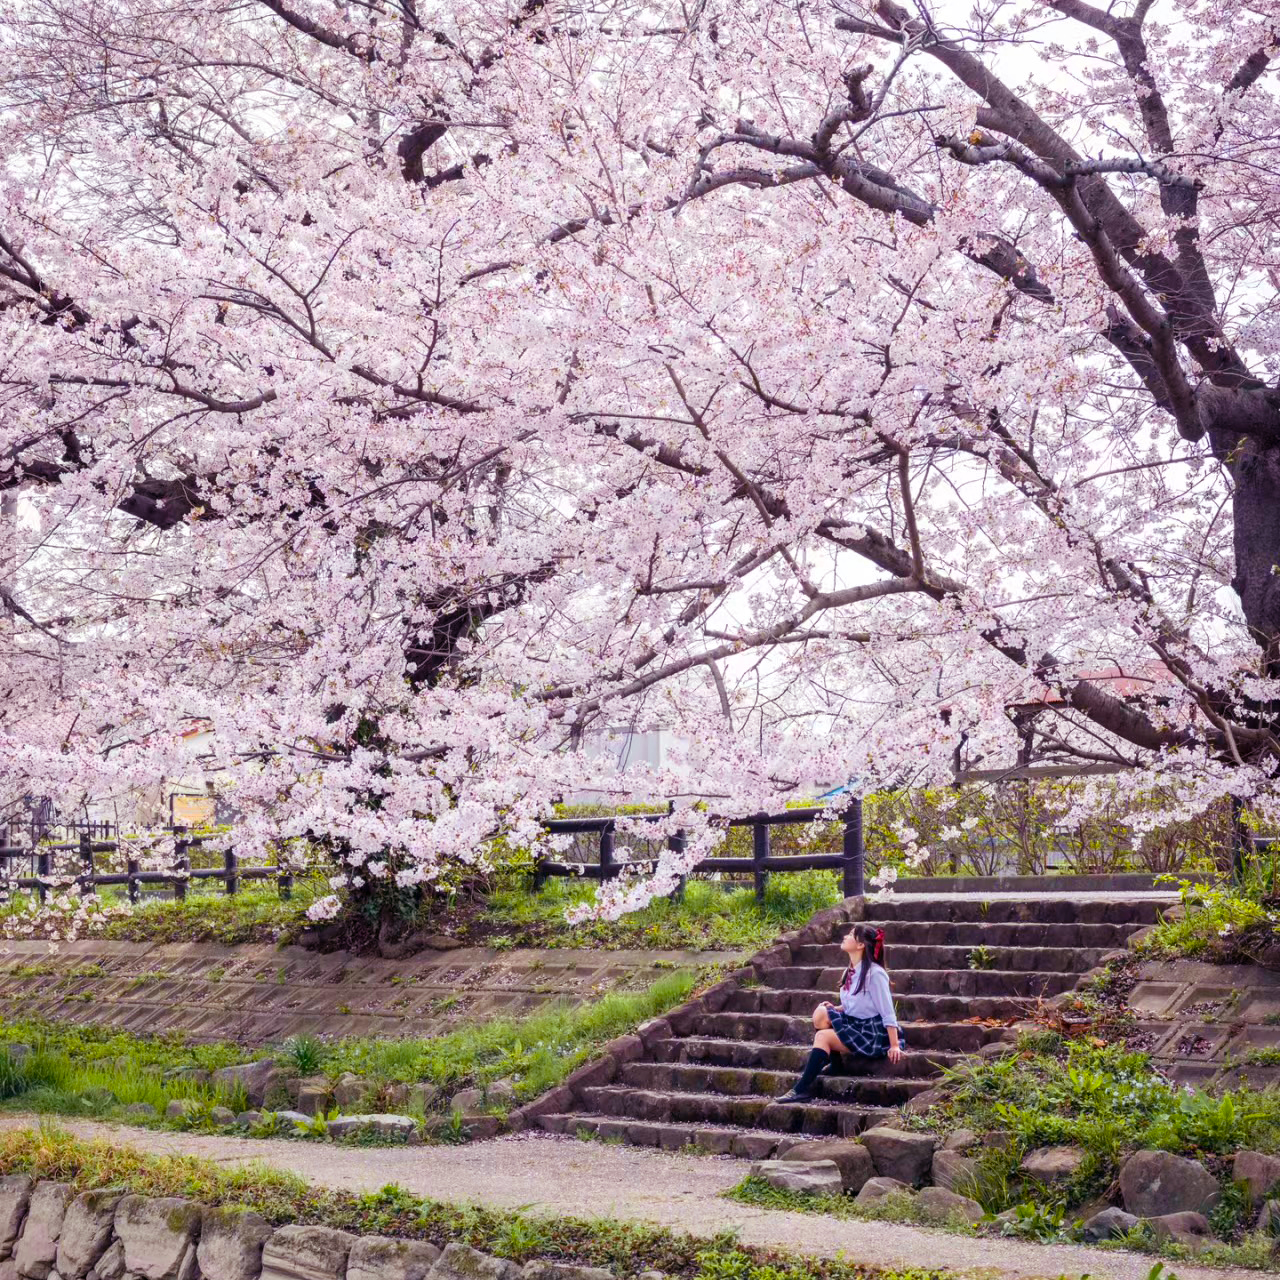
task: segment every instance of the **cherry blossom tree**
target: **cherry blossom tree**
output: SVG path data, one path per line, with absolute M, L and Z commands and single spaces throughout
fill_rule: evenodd
M 496 855 L 535 843 L 554 802 L 589 787 L 621 800 L 668 800 L 690 843 L 648 879 L 608 886 L 600 909 L 616 913 L 662 891 L 718 838 L 708 815 L 774 807 L 821 778 L 902 784 L 1039 761 L 1117 768 L 1121 792 L 1163 796 L 1140 820 L 1185 819 L 1229 792 L 1275 818 L 1280 616 L 1280 393 L 1276 389 L 1276 17 L 1266 5 L 1179 3 L 845 4 L 260 0 L 230 2 L 10 0 L 2 11 L 4 188 L 0 209 L 0 644 L 0 803 L 34 792 L 70 805 L 182 772 L 174 728 L 193 715 L 217 726 L 214 774 L 238 813 L 230 838 L 245 852 L 304 837 L 331 849 L 349 893 L 403 904 Z M 579 747 L 604 725 L 674 726 L 688 744 L 678 770 L 619 773 Z

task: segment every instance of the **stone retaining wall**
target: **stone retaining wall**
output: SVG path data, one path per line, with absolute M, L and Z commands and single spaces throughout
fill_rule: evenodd
M 275 1228 L 254 1211 L 205 1206 L 180 1198 L 151 1198 L 109 1189 L 77 1193 L 67 1184 L 15 1175 L 0 1178 L 0 1280 L 614 1280 L 609 1270 L 536 1260 L 520 1266 L 456 1243 L 441 1249 L 426 1241 L 354 1234 L 322 1226 L 287 1225 Z M 662 1280 L 660 1273 L 647 1273 L 639 1280 Z
M 296 947 L 153 944 L 88 940 L 72 943 L 6 941 L 0 945 L 0 1016 L 45 1018 L 62 1023 L 105 1025 L 147 1035 L 179 1030 L 195 1041 L 232 1040 L 254 1047 L 297 1034 L 394 1037 L 437 1035 L 462 1022 L 501 1015 L 521 1016 L 554 999 L 586 1002 L 612 990 L 640 990 L 667 972 L 735 961 L 735 954 L 722 952 L 560 950 L 464 948 L 425 952 L 402 961 L 360 957 L 344 952 L 318 954 Z

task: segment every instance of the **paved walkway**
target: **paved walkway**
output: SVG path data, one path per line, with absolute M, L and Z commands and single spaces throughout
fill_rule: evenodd
M 156 1131 L 90 1122 L 64 1121 L 61 1125 L 79 1137 L 104 1139 L 152 1153 L 193 1155 L 224 1163 L 256 1162 L 298 1174 L 315 1184 L 355 1192 L 375 1191 L 391 1181 L 424 1198 L 554 1214 L 639 1220 L 705 1236 L 735 1226 L 743 1242 L 884 1267 L 928 1266 L 1015 1280 L 1090 1276 L 1092 1280 L 1146 1280 L 1154 1261 L 1149 1256 L 1072 1246 L 1041 1246 L 1013 1240 L 969 1238 L 925 1229 L 749 1207 L 720 1199 L 720 1194 L 743 1178 L 747 1165 L 735 1159 L 689 1156 L 547 1136 L 517 1136 L 457 1147 L 363 1148 Z M 1258 1272 L 1206 1268 L 1180 1262 L 1173 1266 L 1180 1280 L 1258 1279 Z M 38 1121 L 32 1116 L 2 1116 L 0 1129 L 27 1127 Z

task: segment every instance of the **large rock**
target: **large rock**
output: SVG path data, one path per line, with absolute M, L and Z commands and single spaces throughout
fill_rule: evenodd
M 762 1178 L 771 1186 L 783 1191 L 837 1195 L 842 1192 L 843 1184 L 840 1169 L 833 1160 L 825 1160 L 808 1162 L 781 1160 L 767 1160 L 754 1164 L 751 1168 L 752 1174 Z
M 789 1148 L 780 1158 L 785 1161 L 794 1162 L 832 1161 L 837 1165 L 841 1175 L 843 1191 L 856 1195 L 867 1181 L 876 1174 L 870 1151 L 861 1143 L 850 1140 L 820 1140 L 799 1143 Z
M 606 1269 L 583 1266 L 568 1263 L 538 1260 L 525 1263 L 520 1272 L 521 1280 L 616 1280 L 612 1272 Z M 663 1280 L 667 1280 L 661 1273 L 656 1273 Z M 636 1280 L 642 1280 L 643 1273 Z
M 931 1169 L 932 1182 L 940 1188 L 970 1196 L 979 1183 L 978 1161 L 955 1150 L 944 1150 L 935 1151 L 932 1158 Z
M 31 1280 L 45 1280 L 53 1269 L 57 1255 L 57 1244 L 67 1208 L 74 1194 L 70 1185 L 42 1181 L 31 1193 L 25 1224 L 14 1251 L 15 1273 Z
M 484 1096 L 482 1090 L 470 1088 L 461 1090 L 454 1094 L 450 1102 L 450 1109 L 457 1113 L 470 1113 L 478 1111 L 483 1105 Z
M 1167 1241 L 1186 1246 L 1195 1251 L 1215 1242 L 1209 1222 L 1204 1215 L 1197 1212 L 1182 1211 L 1148 1218 L 1147 1223 L 1157 1241 Z
M 930 1170 L 937 1141 L 933 1135 L 901 1131 L 886 1126 L 865 1131 L 861 1139 L 870 1152 L 876 1172 L 880 1177 L 889 1177 L 913 1185 L 921 1183 Z
M 327 1077 L 319 1076 L 302 1078 L 292 1083 L 296 1088 L 293 1098 L 296 1110 L 308 1116 L 313 1116 L 323 1113 L 329 1109 L 333 1098 Z
M 1143 1218 L 1155 1218 L 1182 1212 L 1207 1214 L 1220 1199 L 1221 1189 L 1216 1179 L 1197 1161 L 1160 1151 L 1138 1151 L 1127 1160 L 1120 1170 L 1120 1186 L 1125 1210 Z
M 33 1183 L 28 1175 L 19 1174 L 0 1177 L 0 1261 L 12 1257 L 14 1247 L 26 1217 Z
M 1081 1228 L 1083 1239 L 1089 1243 L 1097 1243 L 1104 1240 L 1119 1238 L 1138 1225 L 1140 1219 L 1115 1206 L 1106 1208 L 1086 1219 Z
M 381 1138 L 413 1142 L 419 1138 L 418 1122 L 411 1116 L 379 1114 L 340 1117 L 328 1122 L 328 1133 L 335 1138 L 342 1138 L 356 1134 L 367 1133 Z
M 379 1236 L 361 1236 L 352 1246 L 347 1263 L 346 1280 L 422 1280 L 440 1256 L 440 1249 L 426 1241 L 396 1239 Z
M 196 1243 L 200 1230 L 202 1211 L 199 1205 L 180 1198 L 150 1198 L 130 1194 L 120 1201 L 115 1215 L 115 1231 L 123 1245 L 127 1272 L 141 1280 L 192 1280 L 196 1273 Z
M 279 1228 L 267 1242 L 263 1251 L 261 1280 L 344 1280 L 348 1256 L 357 1238 L 352 1234 L 327 1227 L 291 1225 Z
M 915 1200 L 916 1208 L 925 1219 L 934 1222 L 942 1222 L 957 1217 L 972 1225 L 982 1221 L 985 1215 L 982 1205 L 970 1197 L 958 1194 L 942 1187 L 932 1186 L 919 1190 Z
M 1280 1236 L 1280 1199 L 1268 1199 L 1262 1206 L 1258 1214 L 1255 1224 L 1255 1230 L 1274 1236 Z
M 485 1102 L 487 1106 L 504 1109 L 509 1109 L 515 1106 L 517 1099 L 515 1087 L 509 1079 L 500 1079 L 489 1084 L 485 1090 Z
M 123 1245 L 119 1239 L 114 1239 L 89 1274 L 88 1280 L 123 1280 L 126 1274 L 125 1258 Z
M 486 1255 L 465 1245 L 453 1243 L 447 1246 L 428 1274 L 428 1280 L 518 1280 L 519 1268 L 513 1263 Z
M 962 1128 L 954 1131 L 946 1137 L 943 1143 L 943 1149 L 948 1151 L 965 1152 L 978 1145 L 981 1140 L 979 1134 L 969 1128 Z
M 1268 1155 L 1253 1151 L 1243 1150 L 1236 1153 L 1233 1161 L 1232 1176 L 1234 1182 L 1245 1183 L 1253 1206 L 1260 1204 L 1280 1182 L 1280 1157 Z
M 855 1203 L 864 1205 L 874 1203 L 888 1196 L 896 1194 L 915 1195 L 913 1189 L 907 1184 L 896 1179 L 888 1177 L 873 1177 L 866 1182 L 855 1198 Z
M 119 1192 L 96 1190 L 79 1194 L 68 1205 L 59 1237 L 56 1265 L 57 1271 L 62 1280 L 83 1280 L 100 1259 L 111 1242 L 116 1208 L 123 1194 Z
M 284 1074 L 270 1057 L 253 1062 L 220 1068 L 212 1072 L 211 1081 L 213 1085 L 231 1093 L 239 1087 L 243 1088 L 247 1103 L 252 1107 L 262 1107 L 270 1093 L 285 1080 Z
M 256 1280 L 262 1268 L 263 1247 L 273 1233 L 273 1228 L 260 1214 L 246 1210 L 208 1206 L 203 1209 L 202 1225 L 197 1251 L 200 1272 L 205 1280 Z
M 1069 1181 L 1076 1175 L 1085 1159 L 1085 1152 L 1079 1148 L 1067 1146 L 1037 1148 L 1028 1153 L 1019 1166 L 1023 1175 L 1046 1186 L 1055 1186 Z
M 344 1072 L 333 1086 L 332 1093 L 335 1105 L 344 1110 L 359 1105 L 369 1093 L 369 1085 L 367 1081 L 350 1072 Z

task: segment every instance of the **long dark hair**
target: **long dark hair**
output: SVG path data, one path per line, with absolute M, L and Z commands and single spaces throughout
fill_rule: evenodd
M 863 992 L 873 963 L 886 967 L 884 955 L 884 931 L 876 926 L 863 923 L 854 926 L 852 933 L 864 946 L 862 961 L 859 966 L 856 985 L 852 989 L 854 995 Z M 851 983 L 854 971 L 851 964 L 842 983 L 842 990 Z

